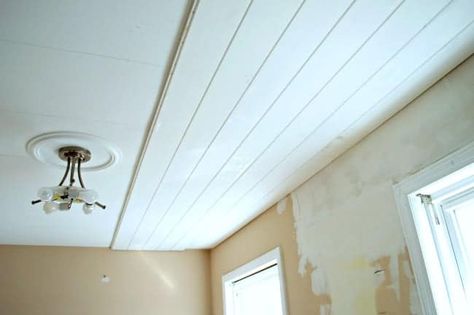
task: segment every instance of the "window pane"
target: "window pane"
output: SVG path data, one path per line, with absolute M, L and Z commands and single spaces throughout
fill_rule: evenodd
M 278 269 L 276 265 L 249 277 L 234 283 L 233 287 L 234 301 L 234 315 L 282 315 L 281 301 L 280 284 Z
M 467 300 L 471 313 L 474 312 L 474 281 L 473 277 L 474 263 L 474 202 L 471 201 L 462 205 L 454 210 L 458 228 L 458 232 L 457 234 L 460 239 L 460 245 L 462 252 L 461 254 L 463 259 L 464 266 L 463 275 L 463 282 Z
M 472 270 L 474 266 L 472 264 L 474 256 L 474 203 L 470 203 L 456 209 L 455 210 L 455 214 L 459 228 L 459 233 L 466 252 L 467 259 L 469 260 L 469 269 Z

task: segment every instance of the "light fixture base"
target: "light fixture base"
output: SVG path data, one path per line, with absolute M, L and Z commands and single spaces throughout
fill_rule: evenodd
M 82 147 L 78 146 L 64 146 L 66 147 L 61 147 L 58 151 L 59 158 L 67 162 L 68 158 L 75 159 L 80 159 L 82 163 L 88 162 L 91 158 L 91 152 L 88 150 Z

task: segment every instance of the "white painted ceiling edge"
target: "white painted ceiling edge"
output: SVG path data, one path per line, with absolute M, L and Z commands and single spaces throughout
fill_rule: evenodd
M 195 248 L 210 248 L 214 247 L 275 203 L 296 188 L 339 156 L 403 108 L 472 54 L 473 49 L 472 36 L 472 27 L 469 27 L 468 31 L 464 32 L 457 38 L 449 43 L 432 59 L 421 67 L 408 79 L 394 89 L 393 93 L 400 93 L 397 106 L 380 106 L 380 108 L 371 108 L 369 112 L 374 115 L 367 115 L 351 125 L 351 127 L 345 130 L 346 141 L 333 148 L 328 152 L 323 152 L 309 160 L 290 176 L 285 184 L 272 190 L 259 201 L 260 210 L 253 216 L 242 221 L 238 227 L 222 226 L 219 239 L 208 243 L 204 246 L 198 244 L 176 249 Z M 121 226 L 130 196 L 134 188 L 135 182 L 151 136 L 154 131 L 166 93 L 172 79 L 175 67 L 179 59 L 181 50 L 195 12 L 198 1 L 194 1 L 191 6 L 176 49 L 175 55 L 168 71 L 167 77 L 162 90 L 142 149 L 133 176 L 111 246 L 114 249 L 122 249 L 114 245 Z M 382 100 L 382 105 L 388 101 Z

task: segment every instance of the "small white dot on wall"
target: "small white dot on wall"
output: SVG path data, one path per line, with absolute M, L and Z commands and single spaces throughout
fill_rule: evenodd
M 111 280 L 109 276 L 108 278 L 108 276 L 104 274 L 103 276 L 102 274 L 101 281 L 103 283 L 109 283 Z

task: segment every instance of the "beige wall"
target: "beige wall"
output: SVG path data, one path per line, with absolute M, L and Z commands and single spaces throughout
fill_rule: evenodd
M 319 314 L 319 302 L 323 302 L 327 297 L 317 297 L 311 293 L 311 283 L 309 277 L 303 278 L 298 273 L 298 259 L 296 237 L 293 224 L 293 216 L 291 210 L 286 210 L 279 215 L 274 206 L 251 222 L 230 238 L 225 241 L 211 251 L 211 276 L 213 303 L 213 315 L 223 314 L 222 292 L 221 279 L 222 275 L 274 248 L 280 246 L 284 263 L 285 282 L 288 301 L 289 314 Z
M 127 314 L 206 315 L 210 314 L 209 251 L 164 252 L 119 252 L 106 249 L 49 247 L 11 246 L 0 246 L 0 314 L 30 315 L 97 314 Z M 110 283 L 102 283 L 101 278 L 104 273 L 111 278 Z
M 474 57 L 468 60 L 388 121 L 293 192 L 287 201 L 291 205 L 280 215 L 272 208 L 211 251 L 211 271 L 214 315 L 223 314 L 221 276 L 242 264 L 278 245 L 282 246 L 288 292 L 288 302 L 291 315 L 330 314 L 337 315 L 358 314 L 362 315 L 381 314 L 420 314 L 416 289 L 406 250 L 392 189 L 393 184 L 474 140 Z

